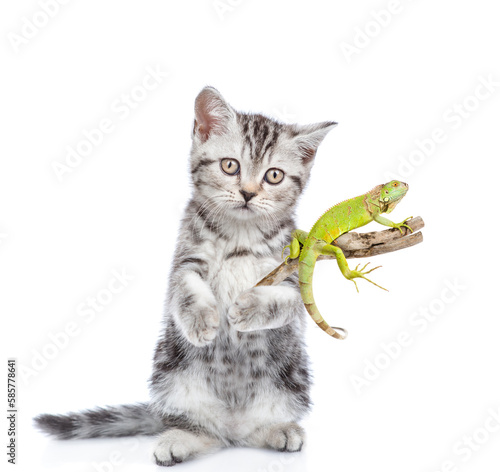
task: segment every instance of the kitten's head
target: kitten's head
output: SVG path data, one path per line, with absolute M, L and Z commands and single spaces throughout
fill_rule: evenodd
M 287 125 L 258 114 L 245 114 L 235 111 L 213 87 L 205 87 L 195 100 L 195 116 L 191 157 L 192 180 L 197 191 L 214 211 L 239 220 L 252 220 L 264 218 L 281 218 L 292 213 L 309 177 L 317 148 L 327 134 L 337 123 L 325 122 L 309 125 Z

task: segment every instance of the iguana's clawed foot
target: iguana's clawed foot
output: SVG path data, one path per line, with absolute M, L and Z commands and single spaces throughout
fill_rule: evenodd
M 291 245 L 287 245 L 283 248 L 281 256 L 282 260 L 283 258 L 284 253 L 287 248 L 290 250 L 291 250 Z M 288 259 L 290 258 L 290 255 L 287 255 L 284 260 L 285 265 L 289 264 L 288 263 Z
M 367 266 L 368 266 L 369 262 L 368 263 L 364 265 L 361 269 L 357 270 L 360 265 L 359 263 L 354 270 L 351 270 L 347 277 L 350 280 L 354 283 L 357 291 L 359 294 L 359 290 L 356 281 L 353 279 L 358 278 L 362 278 L 382 289 L 388 291 L 388 290 L 383 287 L 382 287 L 366 277 L 364 275 L 368 274 L 376 269 L 380 268 L 382 266 L 378 266 L 371 269 L 367 271 L 364 271 Z
M 413 218 L 411 215 L 410 217 L 406 218 L 403 222 L 395 224 L 394 227 L 398 229 L 403 236 L 403 232 L 402 227 L 406 227 L 407 228 L 412 232 L 413 232 L 412 228 L 406 224 L 405 223 L 409 220 Z
M 289 244 L 283 248 L 283 251 L 281 251 L 281 257 L 283 260 L 283 254 L 285 254 L 285 250 L 287 249 L 290 251 L 290 255 L 289 253 L 288 256 L 285 257 L 285 265 L 288 265 L 288 259 L 296 259 L 293 257 L 291 257 L 292 251 L 292 246 L 293 245 Z
M 288 259 L 294 259 L 298 257 L 300 253 L 300 245 L 299 241 L 295 238 L 292 238 L 292 239 L 291 243 L 283 248 L 281 256 L 283 260 L 284 251 L 288 248 L 290 252 L 290 254 L 285 257 L 285 262 L 283 263 L 288 264 Z

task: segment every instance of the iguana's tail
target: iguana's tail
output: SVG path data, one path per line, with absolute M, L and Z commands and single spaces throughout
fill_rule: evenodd
M 34 419 L 36 426 L 42 431 L 59 439 L 83 439 L 99 437 L 117 437 L 141 435 L 154 435 L 167 429 L 168 424 L 153 413 L 147 403 L 138 403 L 138 404 L 99 408 L 62 415 L 42 414 Z
M 316 305 L 313 295 L 312 284 L 314 268 L 318 255 L 313 248 L 304 246 L 302 249 L 299 264 L 299 283 L 302 299 L 306 309 L 312 318 L 317 324 L 322 329 L 328 334 L 337 339 L 345 339 L 347 336 L 347 331 L 342 328 L 337 327 L 333 328 L 324 320 Z

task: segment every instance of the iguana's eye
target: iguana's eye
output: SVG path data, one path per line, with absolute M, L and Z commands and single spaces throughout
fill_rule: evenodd
M 394 187 L 398 187 L 398 183 L 396 181 L 393 185 Z
M 266 173 L 264 177 L 264 180 L 269 183 L 275 185 L 281 183 L 284 177 L 284 172 L 279 169 L 275 168 L 270 168 Z
M 224 173 L 228 175 L 235 175 L 239 172 L 240 168 L 240 164 L 239 163 L 236 159 L 229 158 L 225 158 L 220 161 L 221 168 Z

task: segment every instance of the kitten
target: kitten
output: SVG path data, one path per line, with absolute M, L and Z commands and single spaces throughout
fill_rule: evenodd
M 254 287 L 255 283 L 280 263 L 281 250 L 289 241 L 291 232 L 296 227 L 293 219 L 295 207 L 309 177 L 317 147 L 336 123 L 326 122 L 306 126 L 282 124 L 258 114 L 246 114 L 235 111 L 213 87 L 205 87 L 196 98 L 190 169 L 194 191 L 183 218 L 170 277 L 163 331 L 157 344 L 150 386 L 151 398 L 149 403 L 102 408 L 65 415 L 41 415 L 34 419 L 40 429 L 59 438 L 82 438 L 147 434 L 160 434 L 153 454 L 158 465 L 169 466 L 204 453 L 228 446 L 268 447 L 282 451 L 300 451 L 305 438 L 304 429 L 296 423 L 308 412 L 310 405 L 310 378 L 307 355 L 304 348 L 305 314 L 299 293 L 297 275 L 290 277 L 277 286 Z

